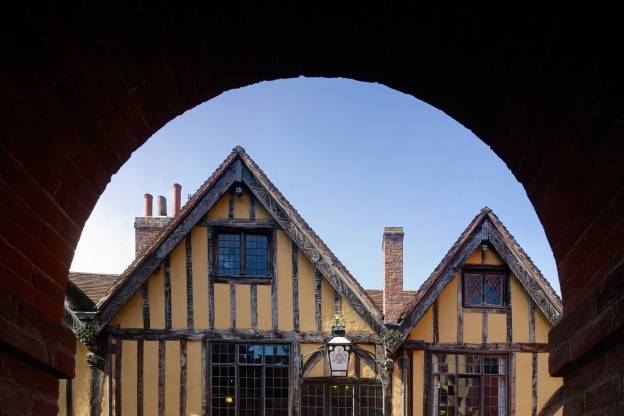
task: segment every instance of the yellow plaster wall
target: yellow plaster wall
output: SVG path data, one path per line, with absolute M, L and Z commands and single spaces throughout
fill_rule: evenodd
M 277 259 L 278 299 L 278 329 L 285 331 L 293 331 L 293 310 L 292 306 L 293 302 L 292 291 L 292 241 L 288 235 L 283 231 L 279 230 L 276 235 L 277 247 Z
M 236 285 L 236 324 L 237 328 L 241 328 L 246 329 L 251 328 L 251 294 L 250 285 Z
M 171 280 L 171 315 L 173 328 L 187 328 L 187 312 L 186 279 L 186 244 L 184 238 L 173 251 L 170 256 Z
M 428 342 L 433 342 L 433 313 L 431 308 L 427 310 L 427 311 L 421 320 L 419 321 L 411 332 L 409 338 L 411 340 L 422 340 Z
M 270 213 L 266 210 L 260 201 L 256 199 L 256 219 L 258 220 L 262 220 L 271 219 L 272 217 Z
M 311 262 L 307 259 L 303 253 L 299 249 L 298 260 L 298 273 L 300 324 L 300 329 L 303 331 L 313 331 L 316 329 L 315 324 L 315 310 L 314 287 L 314 279 L 315 269 Z
M 515 384 L 516 388 L 516 396 L 515 400 L 516 404 L 516 415 L 531 415 L 532 385 L 532 353 L 516 353 L 516 366 L 516 379 Z
M 403 392 L 404 388 L 402 380 L 402 371 L 398 365 L 394 365 L 392 373 L 392 416 L 401 416 L 403 409 Z
M 476 265 L 480 264 L 493 265 L 504 265 L 505 263 L 500 256 L 496 252 L 493 247 L 489 246 L 483 263 L 481 263 L 481 251 L 480 247 L 475 250 L 469 257 L 464 264 L 469 264 Z
M 165 341 L 165 414 L 170 415 L 179 414 L 179 398 L 180 376 L 180 348 L 179 341 Z
M 149 300 L 150 322 L 150 327 L 160 329 L 165 327 L 164 312 L 164 273 L 163 268 L 161 265 L 156 272 L 149 278 L 148 282 Z
M 330 283 L 323 278 L 322 277 L 321 284 L 321 319 L 322 331 L 326 332 L 330 332 L 333 319 L 335 315 L 334 290 Z
M 438 297 L 438 321 L 439 341 L 443 343 L 453 343 L 457 342 L 457 288 L 459 280 L 459 275 L 456 275 L 449 283 Z
M 140 290 L 135 294 L 133 295 L 125 306 L 115 315 L 111 321 L 113 325 L 118 325 L 123 328 L 143 328 L 142 301 L 142 293 Z
M 506 330 L 507 321 L 506 314 L 498 313 L 488 313 L 488 343 L 505 343 L 507 340 L 507 328 Z
M 201 352 L 201 342 L 187 342 L 187 414 L 192 416 L 201 414 L 202 408 L 202 396 L 201 375 L 202 371 Z
M 89 410 L 89 388 L 91 377 L 91 370 L 86 361 L 87 348 L 81 343 L 76 340 L 75 367 L 75 377 L 72 381 L 72 402 L 75 416 L 88 416 Z M 67 380 L 61 379 L 59 382 L 59 394 L 58 399 L 59 415 L 66 415 L 66 394 Z
M 463 321 L 464 323 L 463 338 L 465 343 L 482 343 L 483 338 L 482 335 L 482 312 L 467 312 L 467 309 L 464 309 Z
M 510 283 L 511 305 L 512 309 L 512 338 L 513 342 L 529 342 L 529 311 L 528 296 L 526 292 L 517 280 L 514 275 L 510 275 L 509 281 Z
M 215 329 L 226 329 L 230 328 L 230 290 L 228 284 L 216 283 L 214 285 L 215 296 L 214 294 Z
M 250 196 L 248 192 L 243 192 L 242 196 L 234 196 L 234 210 L 233 214 L 235 219 L 249 219 L 250 200 Z
M 228 218 L 228 197 L 227 192 L 218 200 L 208 212 L 207 215 L 210 218 Z
M 122 377 L 121 384 L 122 388 L 121 397 L 121 404 L 122 414 L 128 415 L 136 413 L 137 393 L 137 341 L 123 341 L 122 343 L 122 356 L 121 363 L 122 369 L 121 373 Z
M 158 414 L 158 341 L 144 341 L 144 363 L 143 367 L 144 375 L 143 379 L 144 387 L 143 405 L 144 407 L 144 415 L 154 415 Z
M 208 263 L 207 252 L 208 248 L 207 239 L 207 227 L 194 227 L 191 234 L 192 248 L 193 294 L 194 327 L 198 328 L 209 328 L 208 313 L 208 303 L 207 299 L 208 293 Z
M 535 320 L 535 342 L 540 343 L 548 343 L 548 334 L 551 327 L 550 323 L 539 308 L 536 305 Z
M 323 358 L 316 363 L 314 367 L 306 374 L 306 377 L 321 377 L 325 375 L 324 369 L 325 365 L 324 363 L 325 359 Z M 321 344 L 300 344 L 300 351 L 302 356 L 311 353 L 323 347 Z M 306 362 L 310 357 L 306 357 Z M 305 365 L 305 361 L 303 364 Z
M 548 371 L 548 361 L 549 353 L 539 353 L 537 366 L 538 382 L 537 386 L 538 390 L 537 401 L 537 406 L 538 414 L 544 405 L 552 395 L 562 384 L 562 378 L 551 377 Z
M 357 312 L 355 312 L 347 300 L 341 297 L 341 304 L 342 314 L 345 321 L 346 327 L 349 331 L 372 332 L 371 328 L 369 326 L 360 316 Z
M 360 360 L 361 365 L 360 366 L 360 373 L 362 378 L 376 378 L 375 369 L 370 367 L 364 360 Z M 369 344 L 361 344 L 360 347 L 364 349 L 374 355 L 375 355 L 375 345 Z
M 257 319 L 258 329 L 263 330 L 270 330 L 272 327 L 271 286 L 267 285 L 257 285 Z M 279 310 L 279 304 L 278 306 L 278 312 Z
M 413 416 L 423 416 L 424 385 L 424 351 L 416 350 L 412 352 L 412 379 L 413 409 Z
M 58 407 L 58 415 L 60 416 L 61 415 L 65 416 L 67 413 L 66 389 L 67 384 L 67 380 L 63 379 L 59 380 L 59 389 L 57 405 Z

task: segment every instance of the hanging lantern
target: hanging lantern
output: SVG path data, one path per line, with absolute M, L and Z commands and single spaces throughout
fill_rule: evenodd
M 332 333 L 333 337 L 327 343 L 327 352 L 330 370 L 330 375 L 333 377 L 346 377 L 348 371 L 349 361 L 352 345 L 351 341 L 345 337 L 345 323 L 343 319 L 340 315 L 336 315 L 332 327 Z

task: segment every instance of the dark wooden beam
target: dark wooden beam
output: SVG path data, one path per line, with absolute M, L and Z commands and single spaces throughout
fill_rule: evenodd
M 180 355 L 179 359 L 180 363 L 180 375 L 179 398 L 179 412 L 180 416 L 186 416 L 187 392 L 187 340 L 181 338 L 180 343 Z
M 208 265 L 208 314 L 209 328 L 212 329 L 214 328 L 215 320 L 215 308 L 214 289 L 213 270 L 215 257 L 214 256 L 214 247 L 212 239 L 213 237 L 213 227 L 208 227 L 207 235 Z
M 142 416 L 144 408 L 143 400 L 144 392 L 144 340 L 138 340 L 137 343 L 137 384 L 136 388 L 137 406 L 137 415 Z
M 528 327 L 529 335 L 528 333 L 529 338 L 529 342 L 535 342 L 535 311 L 536 313 L 535 302 L 531 299 L 529 299 L 529 318 Z
M 294 331 L 299 331 L 300 327 L 299 316 L 299 296 L 298 273 L 298 255 L 299 249 L 295 242 L 292 240 L 291 249 L 292 275 L 292 293 L 293 305 L 293 327 Z
M 91 364 L 90 369 L 90 379 L 89 402 L 89 416 L 101 416 L 101 404 L 103 393 L 104 372 L 100 370 L 97 366 Z
M 325 348 L 321 348 L 318 350 L 314 351 L 308 355 L 306 362 L 302 364 L 301 375 L 302 379 L 306 378 L 305 376 L 314 368 L 319 361 L 325 357 Z
M 255 284 L 251 284 L 250 291 L 250 300 L 251 306 L 250 304 L 251 312 L 251 326 L 253 330 L 257 329 L 257 285 Z
M 112 335 L 109 334 L 107 338 L 107 355 L 106 370 L 108 385 L 108 416 L 113 416 L 113 383 L 112 381 L 113 379 L 112 352 L 114 345 L 112 341 Z
M 208 218 L 202 220 L 200 225 L 207 226 L 211 226 L 227 228 L 248 229 L 259 230 L 282 229 L 281 225 L 276 220 L 272 219 L 255 220 L 239 219 Z
M 321 307 L 322 303 L 321 286 L 321 274 L 319 270 L 315 269 L 314 293 L 315 307 L 315 323 L 316 331 L 319 332 L 322 330 L 322 326 Z
M 334 290 L 334 313 L 338 315 L 342 315 L 342 305 L 341 301 L 342 299 L 338 291 Z
M 148 280 L 141 286 L 142 290 L 142 302 L 143 324 L 143 328 L 150 328 L 150 319 L 149 296 L 149 289 Z
M 413 389 L 414 374 L 413 370 L 414 364 L 413 355 L 413 351 L 407 351 L 409 358 L 408 384 L 407 385 L 408 396 L 407 411 L 407 415 L 412 416 L 413 414 L 413 404 L 414 400 Z
M 116 339 L 115 348 L 115 368 L 114 372 L 115 388 L 115 416 L 121 416 L 122 400 L 122 343 L 121 339 Z
M 208 415 L 209 407 L 208 395 L 209 385 L 209 372 L 210 370 L 208 360 L 208 347 L 209 345 L 207 340 L 203 339 L 201 342 L 201 389 L 202 411 L 201 415 Z
M 459 343 L 437 344 L 414 340 L 407 340 L 402 346 L 402 348 L 414 350 L 437 351 L 477 352 L 481 352 L 486 353 L 494 351 L 503 353 L 508 352 L 548 352 L 548 343 L 500 343 L 478 344 Z
M 249 217 L 250 221 L 255 221 L 256 219 L 256 199 L 254 195 L 250 193 L 249 198 Z
M 278 298 L 278 278 L 277 255 L 277 231 L 272 232 L 272 243 L 270 244 L 271 252 L 271 273 L 272 277 L 271 292 L 271 302 L 272 324 L 272 328 L 275 332 L 279 329 Z
M 432 334 L 433 343 L 436 344 L 439 342 L 439 315 L 438 300 L 436 299 L 433 304 L 433 336 Z
M 516 404 L 516 353 L 512 351 L 509 355 L 509 391 L 508 389 L 509 397 L 509 412 L 510 416 L 515 416 Z
M 186 282 L 187 316 L 187 325 L 190 329 L 194 327 L 194 317 L 193 294 L 193 282 L 192 259 L 192 243 L 191 232 L 186 236 L 185 243 L 186 271 Z
M 73 399 L 73 380 L 71 379 L 67 379 L 65 380 L 66 386 L 65 392 L 66 408 L 66 415 L 69 416 L 74 416 Z
M 230 328 L 236 328 L 237 324 L 237 318 L 236 295 L 236 285 L 230 284 L 229 288 L 230 290 Z
M 300 415 L 300 405 L 301 395 L 300 391 L 301 383 L 301 372 L 302 368 L 300 348 L 299 342 L 292 342 L 290 346 L 290 358 L 291 362 L 290 371 L 290 387 L 289 392 L 290 414 L 295 415 Z
M 507 343 L 513 342 L 513 327 L 511 297 L 511 275 L 508 274 L 505 279 L 506 283 L 505 293 L 506 303 L 507 307 L 505 308 L 506 312 L 506 339 Z
M 193 209 L 187 212 L 183 218 L 173 221 L 179 221 L 176 227 L 166 235 L 160 244 L 146 255 L 128 275 L 122 277 L 123 281 L 118 288 L 110 297 L 106 299 L 96 315 L 94 325 L 99 329 L 103 328 L 129 300 L 162 263 L 167 256 L 172 252 L 191 230 L 205 215 L 234 182 L 234 168 L 230 165 L 196 205 Z
M 377 364 L 378 377 L 382 385 L 382 399 L 383 415 L 392 415 L 392 378 L 393 362 L 386 357 L 386 350 L 384 344 L 375 344 L 375 360 Z
M 272 284 L 272 279 L 269 277 L 234 277 L 212 276 L 212 281 L 215 283 L 219 283 L 231 285 L 241 285 L 245 284 L 250 285 L 268 285 Z
M 204 339 L 231 341 L 242 340 L 252 340 L 257 342 L 266 341 L 280 341 L 289 342 L 298 341 L 302 343 L 322 343 L 331 337 L 331 332 L 306 332 L 239 329 L 201 329 L 197 328 L 171 329 L 159 329 L 125 328 L 107 327 L 106 330 L 117 338 L 125 340 L 137 340 L 142 339 L 148 341 L 173 340 L 185 339 L 191 341 L 196 341 Z M 378 343 L 382 340 L 375 334 L 371 332 L 355 332 L 347 332 L 346 336 L 355 343 Z
M 165 352 L 165 339 L 159 339 L 158 342 L 158 416 L 165 416 Z
M 463 331 L 464 327 L 463 320 L 464 315 L 463 304 L 463 281 L 461 277 L 457 285 L 457 343 L 463 343 Z
M 171 277 L 170 258 L 168 255 L 164 260 L 164 308 L 165 324 L 165 328 L 172 328 L 172 309 L 171 305 L 172 301 L 171 296 Z
M 482 343 L 487 345 L 488 341 L 488 312 L 484 311 L 482 313 Z
M 234 193 L 232 188 L 228 193 L 228 217 L 229 219 L 233 219 L 234 217 Z
M 553 416 L 563 407 L 564 397 L 563 386 L 557 389 L 551 396 L 544 405 L 538 415 L 539 416 Z
M 537 416 L 537 398 L 538 390 L 537 392 L 538 386 L 538 356 L 536 352 L 532 352 L 532 385 L 531 408 L 531 416 Z

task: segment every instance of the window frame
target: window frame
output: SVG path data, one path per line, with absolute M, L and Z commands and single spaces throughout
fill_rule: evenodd
M 462 269 L 461 277 L 462 305 L 465 308 L 480 309 L 506 309 L 510 307 L 509 290 L 509 271 L 507 267 L 495 266 L 464 266 Z M 485 303 L 485 275 L 494 276 L 500 276 L 502 282 L 501 305 Z M 466 287 L 465 283 L 466 279 L 466 275 L 481 275 L 481 303 L 477 304 L 467 303 L 466 296 Z
M 211 265 L 211 276 L 217 279 L 221 279 L 225 282 L 235 281 L 256 283 L 263 284 L 270 284 L 274 274 L 273 260 L 275 255 L 274 250 L 274 237 L 275 229 L 268 227 L 251 228 L 230 226 L 212 226 L 210 231 L 211 235 L 210 247 L 212 252 Z M 267 275 L 250 275 L 246 274 L 246 235 L 262 235 L 267 237 Z M 219 234 L 238 234 L 240 237 L 240 274 L 221 274 L 219 267 Z
M 372 387 L 380 389 L 381 408 L 378 410 L 383 413 L 383 389 L 380 380 L 373 378 L 341 377 L 304 377 L 301 382 L 301 399 L 303 402 L 303 397 L 304 385 L 313 385 L 322 386 L 323 390 L 323 399 L 324 415 L 331 415 L 331 407 L 332 397 L 331 390 L 332 386 L 352 386 L 352 396 L 353 400 L 352 407 L 352 415 L 360 415 L 362 410 L 361 401 L 362 391 L 361 386 Z M 304 414 L 303 408 L 300 414 Z
M 253 367 L 261 369 L 260 392 L 263 407 L 260 409 L 260 414 L 265 415 L 267 408 L 266 392 L 267 388 L 267 368 L 275 368 L 286 369 L 286 373 L 288 378 L 288 393 L 286 397 L 287 402 L 286 407 L 287 414 L 292 404 L 290 400 L 291 389 L 292 353 L 292 343 L 269 341 L 264 340 L 246 342 L 239 340 L 234 341 L 220 340 L 219 341 L 209 342 L 207 354 L 208 356 L 207 364 L 209 370 L 206 375 L 209 379 L 209 387 L 208 396 L 209 406 L 213 406 L 213 379 L 215 367 L 232 367 L 234 370 L 234 406 L 231 408 L 235 416 L 239 416 L 242 413 L 240 408 L 242 399 L 241 374 L 241 367 Z M 288 350 L 288 364 L 283 364 L 269 363 L 266 359 L 267 355 L 264 350 L 266 346 L 275 346 L 286 347 Z M 242 346 L 261 346 L 263 350 L 261 361 L 260 363 L 246 362 L 241 362 L 239 348 Z M 213 361 L 214 347 L 222 345 L 233 346 L 234 350 L 232 362 L 217 362 Z
M 505 359 L 505 374 L 497 376 L 505 378 L 505 403 L 504 410 L 506 416 L 510 416 L 511 408 L 512 389 L 511 380 L 512 376 L 510 372 L 512 357 L 513 352 L 452 350 L 439 350 L 434 349 L 426 351 L 425 362 L 425 388 L 427 392 L 425 396 L 425 415 L 434 416 L 434 392 L 435 386 L 434 382 L 433 359 L 433 355 L 437 354 L 454 355 L 457 357 L 459 355 L 476 355 L 482 357 L 493 357 Z M 490 374 L 484 374 L 483 368 L 479 374 L 467 374 L 463 377 L 472 377 L 479 378 L 479 385 L 480 403 L 479 408 L 480 414 L 483 414 L 484 406 L 484 376 Z M 452 375 L 456 376 L 456 381 L 460 378 L 457 369 L 457 359 L 455 363 L 456 371 Z M 457 405 L 455 407 L 457 413 Z

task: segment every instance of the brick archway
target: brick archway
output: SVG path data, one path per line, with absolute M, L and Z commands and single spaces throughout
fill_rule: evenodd
M 54 413 L 57 376 L 72 374 L 71 338 L 60 324 L 68 268 L 85 221 L 111 177 L 136 149 L 167 121 L 226 90 L 265 80 L 299 76 L 339 76 L 384 84 L 433 104 L 472 130 L 504 160 L 526 190 L 544 226 L 557 261 L 566 311 L 564 318 L 552 333 L 551 371 L 565 376 L 564 399 L 571 415 L 598 408 L 583 400 L 594 400 L 606 406 L 621 400 L 621 329 L 624 312 L 624 202 L 622 69 L 616 58 L 621 36 L 614 21 L 583 11 L 542 10 L 539 15 L 529 10 L 469 7 L 447 9 L 437 6 L 404 9 L 398 6 L 262 7 L 251 5 L 229 8 L 201 2 L 192 5 L 56 6 L 54 10 L 32 5 L 8 14 L 2 29 L 3 46 L 0 156 L 1 215 L 0 242 L 0 395 L 5 403 L 15 403 L 16 413 Z M 593 370 L 592 379 L 583 376 Z

